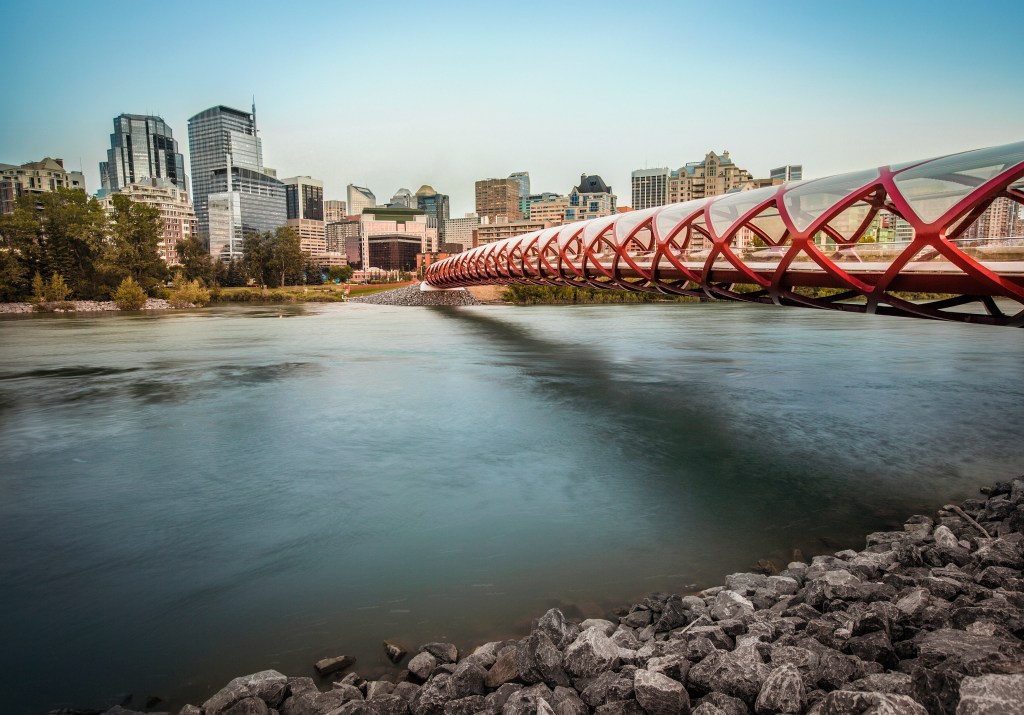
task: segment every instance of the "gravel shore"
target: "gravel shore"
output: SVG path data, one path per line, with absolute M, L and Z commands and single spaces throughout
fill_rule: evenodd
M 762 572 L 729 574 L 724 585 L 686 596 L 656 593 L 606 619 L 570 620 L 554 608 L 535 621 L 527 638 L 486 643 L 463 655 L 450 643 L 426 643 L 411 657 L 392 642 L 383 645 L 396 670 L 379 680 L 366 681 L 350 670 L 355 660 L 343 655 L 318 661 L 311 670 L 319 677 L 289 677 L 272 669 L 236 678 L 200 706 L 185 705 L 178 715 L 690 715 L 928 715 L 1021 715 L 1024 705 L 1024 477 L 981 490 L 987 497 L 947 506 L 932 516 L 911 516 L 900 531 L 869 533 L 864 551 L 849 550 L 789 564 L 780 571 L 761 561 Z M 120 706 L 104 711 L 109 715 L 133 713 Z
M 88 312 L 121 311 L 113 301 L 68 301 L 69 306 L 73 304 L 74 308 L 53 308 L 42 311 L 36 311 L 33 303 L 0 303 L 0 314 L 9 313 L 13 314 L 39 312 Z M 169 301 L 163 299 L 149 298 L 142 310 L 164 310 L 172 308 Z
M 449 290 L 421 291 L 418 284 L 361 297 L 349 298 L 350 302 L 381 305 L 402 306 L 456 306 L 477 305 L 481 304 L 467 290 Z

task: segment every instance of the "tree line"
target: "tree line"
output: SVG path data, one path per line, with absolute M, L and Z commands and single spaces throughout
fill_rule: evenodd
M 168 266 L 158 254 L 163 228 L 158 209 L 117 193 L 111 197 L 112 211 L 109 216 L 99 201 L 80 190 L 59 189 L 53 192 L 20 197 L 13 212 L 0 216 L 0 301 L 19 301 L 39 294 L 40 286 L 58 285 L 65 298 L 107 300 L 128 280 L 150 296 L 175 277 L 210 287 L 256 284 L 266 287 L 323 282 L 321 270 L 301 248 L 298 235 L 288 226 L 269 232 L 246 232 L 242 259 L 228 263 L 212 258 L 203 238 L 194 236 L 176 242 L 180 266 Z M 329 271 L 347 278 L 352 271 Z

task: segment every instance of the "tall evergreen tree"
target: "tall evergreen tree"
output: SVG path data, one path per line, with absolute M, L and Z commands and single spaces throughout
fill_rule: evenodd
M 113 194 L 112 199 L 113 213 L 111 218 L 110 241 L 108 252 L 108 261 L 122 277 L 130 277 L 144 289 L 148 289 L 164 278 L 167 272 L 165 262 L 160 258 L 158 248 L 162 233 L 162 222 L 157 207 L 135 202 L 123 194 Z

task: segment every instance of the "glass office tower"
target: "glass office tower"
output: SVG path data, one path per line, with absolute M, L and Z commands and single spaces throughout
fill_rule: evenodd
M 99 163 L 102 190 L 104 194 L 113 193 L 130 184 L 138 182 L 146 178 L 159 178 L 167 180 L 183 191 L 188 192 L 187 179 L 185 175 L 183 155 L 179 151 L 169 126 L 158 116 L 123 114 L 113 119 L 115 132 L 110 135 L 111 148 L 107 150 L 107 161 Z

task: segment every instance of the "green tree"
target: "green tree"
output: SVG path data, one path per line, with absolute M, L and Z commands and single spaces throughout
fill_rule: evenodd
M 15 301 L 24 296 L 26 291 L 25 280 L 28 274 L 26 269 L 15 252 L 2 246 L 2 239 L 0 239 L 0 301 L 8 302 Z
M 247 276 L 263 287 L 267 286 L 271 248 L 270 244 L 273 234 L 250 231 L 245 234 L 243 245 L 242 269 Z
M 111 199 L 113 208 L 111 219 L 111 237 L 107 258 L 116 275 L 130 277 L 145 290 L 159 283 L 166 274 L 166 265 L 159 255 L 158 247 L 162 234 L 162 224 L 159 211 L 156 207 L 136 202 L 122 194 L 114 194 Z
M 205 285 L 210 285 L 215 282 L 215 268 L 213 259 L 202 239 L 197 236 L 192 236 L 177 242 L 176 246 L 181 270 L 186 280 L 201 280 Z
M 343 266 L 329 266 L 327 273 L 329 280 L 337 280 L 343 282 L 348 281 L 354 273 L 354 269 L 348 265 Z
M 285 226 L 276 228 L 270 240 L 271 246 L 269 267 L 273 272 L 275 276 L 280 278 L 278 285 L 282 286 L 286 285 L 286 279 L 290 274 L 292 284 L 299 284 L 303 279 L 307 256 L 301 250 L 299 237 L 293 229 Z
M 97 281 L 96 262 L 103 250 L 108 222 L 102 206 L 80 190 L 59 189 L 52 192 L 22 196 L 13 212 L 0 217 L 0 250 L 13 256 L 21 269 L 9 266 L 4 272 L 2 291 L 9 292 L 16 289 L 26 295 L 29 290 L 26 277 L 38 272 L 42 275 L 62 274 L 74 295 L 85 297 L 102 297 Z

